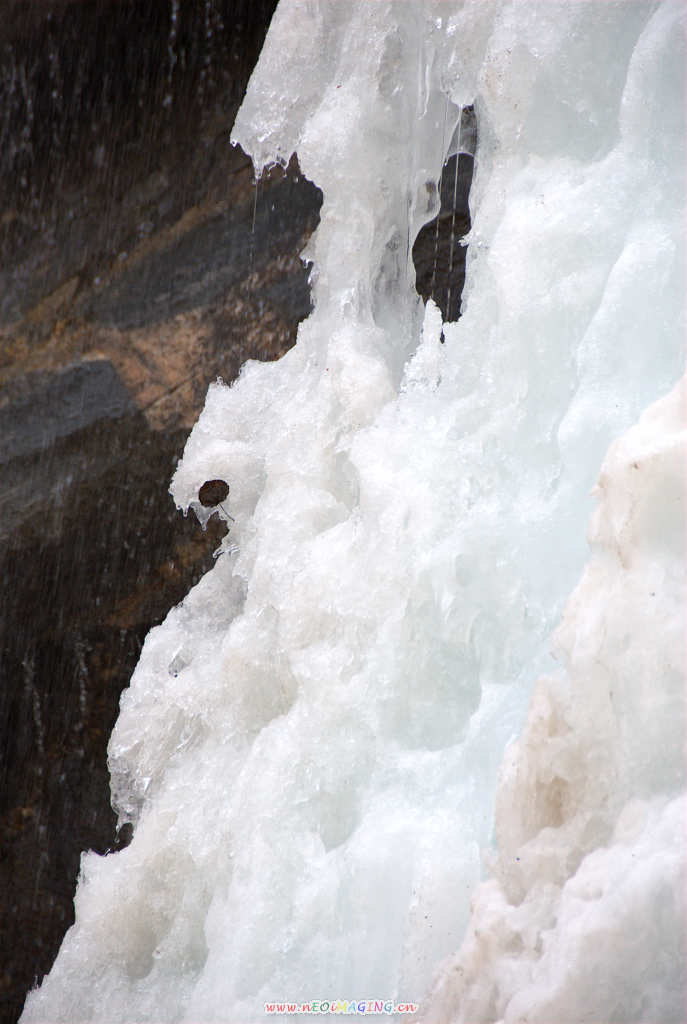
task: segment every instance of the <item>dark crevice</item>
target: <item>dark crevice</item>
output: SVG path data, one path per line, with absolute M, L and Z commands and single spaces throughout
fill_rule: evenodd
M 461 241 L 471 228 L 469 195 L 473 174 L 476 131 L 474 107 L 464 107 L 460 124 L 456 129 L 439 182 L 440 209 L 436 217 L 420 230 L 413 247 L 413 260 L 416 272 L 416 289 L 425 302 L 431 297 L 441 311 L 445 322 L 455 322 L 461 315 L 461 300 L 465 277 L 465 266 L 467 246 Z

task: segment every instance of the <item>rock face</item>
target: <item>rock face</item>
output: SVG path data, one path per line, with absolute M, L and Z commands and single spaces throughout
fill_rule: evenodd
M 296 164 L 267 176 L 255 187 L 249 160 L 228 144 L 229 130 L 274 8 L 275 0 L 134 3 L 129 0 L 90 2 L 16 3 L 0 26 L 0 373 L 0 572 L 4 591 L 0 614 L 0 794 L 2 929 L 0 936 L 0 1016 L 15 1022 L 28 988 L 48 970 L 73 915 L 72 899 L 81 850 L 114 848 L 128 837 L 115 835 L 106 762 L 107 741 L 145 635 L 207 570 L 224 529 L 214 516 L 205 532 L 175 509 L 166 488 L 211 379 L 233 379 L 246 358 L 276 359 L 295 341 L 297 323 L 310 312 L 307 272 L 298 256 L 317 221 L 321 193 L 300 177 Z

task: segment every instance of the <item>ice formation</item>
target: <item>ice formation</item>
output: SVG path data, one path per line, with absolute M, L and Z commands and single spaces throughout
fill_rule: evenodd
M 23 1022 L 266 1020 L 265 1002 L 371 998 L 422 1001 L 425 1021 L 682 1021 L 684 1005 L 684 400 L 679 389 L 684 331 L 685 25 L 681 0 L 568 4 L 444 0 L 404 2 L 282 0 L 233 133 L 259 168 L 297 153 L 302 170 L 325 192 L 320 226 L 308 249 L 315 306 L 292 351 L 277 364 L 246 364 L 235 386 L 213 385 L 172 484 L 176 502 L 188 508 L 206 479 L 228 480 L 234 525 L 214 568 L 148 637 L 109 746 L 113 799 L 122 819 L 136 825 L 131 846 L 114 856 L 83 855 L 75 918 L 51 974 L 27 1000 Z M 478 135 L 464 316 L 443 328 L 437 307 L 417 300 L 410 254 L 416 231 L 435 214 L 431 198 L 464 104 L 475 104 Z M 590 561 L 584 530 L 593 512 Z M 548 653 L 556 626 L 558 663 Z
M 490 879 L 477 890 L 468 934 L 459 954 L 444 965 L 420 1019 L 432 1024 L 453 1021 L 555 1022 L 684 1021 L 687 912 L 685 878 L 686 811 L 684 789 L 685 701 L 685 443 L 687 436 L 685 380 L 669 396 L 655 403 L 632 429 L 612 446 L 602 470 L 590 536 L 593 553 L 557 632 L 556 645 L 565 673 L 538 680 L 521 737 L 506 749 L 496 807 L 497 856 Z

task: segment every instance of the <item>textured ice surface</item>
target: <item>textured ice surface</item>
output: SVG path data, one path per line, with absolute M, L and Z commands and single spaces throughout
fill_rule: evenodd
M 686 910 L 685 845 L 687 826 L 685 795 L 685 444 L 687 437 L 685 382 L 652 406 L 633 429 L 612 445 L 601 472 L 590 536 L 593 554 L 571 598 L 555 641 L 564 672 L 538 680 L 521 737 L 507 748 L 496 803 L 497 856 L 492 865 L 492 877 L 477 889 L 471 923 L 460 953 L 444 964 L 420 1018 L 427 1023 L 489 1021 L 577 1024 L 583 1020 L 683 1022 L 685 1018 Z
M 233 134 L 259 167 L 297 152 L 302 170 L 325 192 L 320 226 L 309 246 L 315 307 L 293 350 L 277 364 L 248 363 L 235 386 L 213 385 L 172 484 L 177 503 L 187 507 L 207 478 L 231 483 L 232 540 L 212 570 L 148 637 L 110 744 L 113 797 L 122 819 L 135 822 L 133 844 L 117 855 L 83 857 L 75 920 L 49 977 L 27 1003 L 23 1021 L 259 1021 L 267 999 L 420 998 L 432 986 L 425 1020 L 673 1020 L 683 994 L 681 803 L 683 755 L 682 431 L 676 394 L 655 406 L 609 454 L 599 487 L 590 564 L 584 531 L 595 506 L 590 495 L 606 450 L 680 376 L 684 330 L 684 24 L 682 3 L 313 2 L 282 0 Z M 430 200 L 463 105 L 474 102 L 478 133 L 464 316 L 443 330 L 438 310 L 415 296 L 410 255 L 416 231 L 437 212 Z M 578 582 L 558 635 L 560 669 L 547 652 L 567 598 Z

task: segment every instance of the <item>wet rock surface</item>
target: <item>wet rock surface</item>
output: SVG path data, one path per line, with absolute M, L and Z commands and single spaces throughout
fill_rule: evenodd
M 467 153 L 460 153 L 449 158 L 444 168 L 439 185 L 440 210 L 435 218 L 421 229 L 415 241 L 412 254 L 416 273 L 416 289 L 426 302 L 431 297 L 441 310 L 445 322 L 455 322 L 460 317 L 462 292 L 464 288 L 467 245 L 460 240 L 469 232 L 471 223 L 468 199 L 473 176 L 474 156 Z
M 256 192 L 251 164 L 228 140 L 231 125 L 277 0 L 135 3 L 128 0 L 21 2 L 0 24 L 0 210 L 0 628 L 0 1019 L 17 1020 L 28 988 L 49 970 L 66 928 L 73 922 L 73 894 L 82 850 L 112 851 L 130 838 L 115 832 L 106 762 L 107 741 L 146 634 L 208 569 L 225 528 L 213 516 L 206 530 L 174 509 L 168 482 L 212 379 L 234 380 L 246 358 L 276 359 L 295 342 L 297 325 L 310 311 L 308 272 L 298 256 L 317 221 L 322 195 L 300 175 L 296 164 L 264 176 Z

